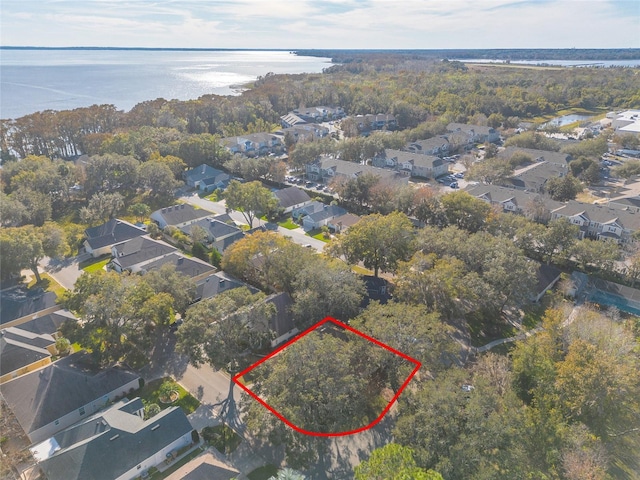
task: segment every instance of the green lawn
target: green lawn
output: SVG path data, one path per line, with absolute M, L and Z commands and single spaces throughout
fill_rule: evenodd
M 331 240 L 324 237 L 324 233 L 320 230 L 319 229 L 315 229 L 306 233 L 306 235 L 311 236 L 311 237 L 324 242 L 327 243 Z
M 301 226 L 293 222 L 291 218 L 289 218 L 285 221 L 278 222 L 278 225 L 285 228 L 290 230 L 295 229 L 300 227 Z
M 80 263 L 80 268 L 84 271 L 89 273 L 101 270 L 111 259 L 111 255 L 107 254 L 96 259 L 92 258 Z
M 66 291 L 66 289 L 59 284 L 56 280 L 46 273 L 42 272 L 44 273 L 40 273 L 41 282 L 37 283 L 35 277 L 32 280 L 27 287 L 30 289 L 33 288 L 41 288 L 46 291 L 51 291 L 55 293 L 59 300 Z
M 247 476 L 250 480 L 268 480 L 271 476 L 276 476 L 278 472 L 278 468 L 271 464 L 269 464 L 258 468 L 249 473 Z
M 375 273 L 374 272 L 358 265 L 352 265 L 351 270 L 355 273 L 362 275 L 372 275 Z
M 186 391 L 181 385 L 177 384 L 177 390 L 179 394 L 179 399 L 170 404 L 166 404 L 159 401 L 159 388 L 165 380 L 172 380 L 170 376 L 164 378 L 154 380 L 148 383 L 138 392 L 138 396 L 143 400 L 149 403 L 155 403 L 159 405 L 162 410 L 171 406 L 180 406 L 187 415 L 195 411 L 200 404 L 198 400 Z
M 213 446 L 220 452 L 224 454 L 231 453 L 236 450 L 239 445 L 242 441 L 242 438 L 234 432 L 231 428 L 226 425 L 219 425 L 212 427 L 205 427 L 202 432 L 202 435 L 209 445 Z

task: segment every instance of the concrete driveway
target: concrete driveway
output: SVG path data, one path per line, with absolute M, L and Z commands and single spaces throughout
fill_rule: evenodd
M 39 265 L 47 273 L 57 281 L 60 285 L 69 290 L 72 290 L 77 279 L 82 275 L 83 271 L 79 266 L 80 262 L 84 261 L 91 256 L 88 254 L 84 254 L 76 257 L 61 259 L 54 259 L 47 257 L 43 258 Z

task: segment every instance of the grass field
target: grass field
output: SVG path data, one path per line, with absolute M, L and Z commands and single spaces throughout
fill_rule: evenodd
M 282 227 L 290 230 L 295 229 L 300 227 L 301 226 L 293 222 L 291 218 L 288 218 L 286 221 L 278 222 L 278 225 Z
M 34 276 L 32 280 L 27 286 L 28 289 L 35 288 L 41 288 L 46 291 L 53 291 L 59 299 L 67 290 L 62 286 L 54 279 L 46 273 L 40 273 L 41 282 L 37 283 Z
M 195 411 L 200 404 L 200 402 L 176 382 L 176 389 L 179 395 L 178 399 L 174 402 L 170 404 L 160 402 L 159 397 L 159 388 L 166 380 L 173 381 L 170 377 L 163 378 L 154 380 L 148 383 L 138 392 L 138 396 L 143 400 L 149 403 L 156 403 L 162 409 L 168 408 L 170 406 L 180 406 L 187 415 Z
M 330 242 L 330 239 L 324 237 L 324 233 L 321 231 L 317 229 L 307 232 L 306 235 L 307 235 L 318 240 L 322 241 L 326 243 Z
M 84 271 L 89 273 L 97 271 L 102 269 L 111 259 L 111 255 L 106 255 L 100 257 L 96 259 L 92 258 L 80 263 L 80 268 Z

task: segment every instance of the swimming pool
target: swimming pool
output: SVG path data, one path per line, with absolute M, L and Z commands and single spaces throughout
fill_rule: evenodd
M 621 310 L 640 317 L 640 303 L 623 297 L 596 289 L 589 295 L 588 300 L 592 302 L 607 306 L 613 306 Z

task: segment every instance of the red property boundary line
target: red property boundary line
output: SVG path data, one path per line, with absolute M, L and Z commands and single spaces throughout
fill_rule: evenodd
M 232 381 L 287 425 L 296 431 L 303 434 L 312 436 L 329 437 L 345 436 L 355 434 L 369 429 L 378 424 L 387 413 L 403 391 L 421 367 L 421 363 L 415 359 L 353 328 L 346 324 L 331 317 L 327 317 L 306 330 L 272 352 L 272 353 L 233 376 Z M 333 433 L 319 432 L 313 432 L 298 427 L 292 423 L 242 383 L 238 379 L 297 341 L 318 328 L 327 322 L 331 322 L 389 351 L 414 364 L 415 367 L 379 416 L 369 424 L 363 427 L 350 431 Z

